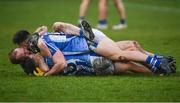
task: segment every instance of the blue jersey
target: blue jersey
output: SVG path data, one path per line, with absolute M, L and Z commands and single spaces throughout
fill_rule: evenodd
M 62 52 L 66 60 L 66 61 L 74 59 L 75 60 L 80 60 L 86 62 L 88 63 L 86 64 L 90 64 L 90 58 L 89 49 L 87 43 L 85 39 L 82 35 L 78 36 L 75 36 L 68 34 L 61 33 L 56 35 L 54 33 L 53 35 L 46 33 L 42 38 L 45 43 L 49 49 L 52 55 L 53 56 L 59 49 Z M 47 63 L 49 67 L 52 67 L 53 65 L 52 59 L 48 57 L 46 57 L 44 58 L 46 63 Z

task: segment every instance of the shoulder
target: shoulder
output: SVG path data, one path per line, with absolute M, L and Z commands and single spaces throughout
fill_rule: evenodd
M 46 45 L 42 38 L 39 38 L 37 45 L 40 50 L 40 51 L 45 50 L 46 46 Z

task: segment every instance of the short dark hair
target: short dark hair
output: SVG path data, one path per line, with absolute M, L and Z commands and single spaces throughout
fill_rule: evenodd
M 27 39 L 30 35 L 30 33 L 26 30 L 20 30 L 16 32 L 13 37 L 13 40 L 12 40 L 14 44 L 18 44 L 18 45 Z
M 33 71 L 36 70 L 36 64 L 34 60 L 28 57 L 27 59 L 26 57 L 26 60 L 20 64 L 24 72 L 28 75 L 34 75 Z

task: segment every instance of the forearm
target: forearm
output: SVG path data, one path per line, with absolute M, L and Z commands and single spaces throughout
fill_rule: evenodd
M 44 61 L 43 59 L 42 59 L 38 61 L 39 67 L 42 71 L 47 72 L 49 71 L 49 67 L 48 66 Z
M 38 67 L 39 67 L 41 71 L 45 72 L 49 71 L 49 67 L 48 66 L 44 61 L 43 57 L 38 53 L 34 55 L 33 58 L 33 59 Z
M 71 24 L 67 23 L 59 22 L 55 22 L 53 25 L 53 30 L 56 32 L 63 32 L 68 34 L 79 35 L 80 31 L 80 28 Z
M 62 63 L 60 64 L 55 64 L 49 71 L 44 74 L 44 76 L 48 76 L 52 75 L 57 74 L 61 71 L 66 67 L 66 64 Z

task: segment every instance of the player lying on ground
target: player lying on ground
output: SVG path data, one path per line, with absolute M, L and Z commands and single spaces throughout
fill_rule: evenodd
M 68 66 L 59 72 L 54 73 L 56 74 L 67 75 L 85 75 L 94 74 L 98 75 L 113 74 L 131 72 L 148 74 L 152 72 L 147 68 L 141 65 L 138 65 L 134 63 L 130 62 L 122 63 L 124 62 L 115 62 L 113 63 L 112 61 L 101 56 L 97 56 L 93 55 L 94 56 L 90 56 L 91 63 L 87 62 L 89 61 L 84 61 L 80 59 L 71 59 L 67 60 L 67 62 Z M 52 60 L 48 59 L 48 63 L 46 60 L 46 63 L 40 54 L 26 53 L 29 52 L 30 51 L 25 50 L 22 48 L 16 48 L 14 51 L 16 52 L 16 56 L 20 55 L 24 57 L 20 59 L 21 63 L 20 63 L 24 70 L 28 75 L 32 75 L 34 74 L 38 76 L 47 75 L 43 73 L 49 72 L 48 71 L 52 68 L 48 68 L 53 66 Z M 12 58 L 9 60 L 14 61 Z M 86 59 L 88 59 L 87 57 Z M 53 75 L 52 73 L 51 75 Z M 26 54 L 26 57 L 25 55 Z
M 148 64 L 150 66 L 152 71 L 155 72 L 160 71 L 166 74 L 166 73 L 168 74 L 175 71 L 175 63 L 172 57 L 164 57 L 156 55 L 152 53 L 146 51 L 142 49 L 138 43 L 138 42 L 133 41 L 129 41 L 119 42 L 116 43 L 110 39 L 101 32 L 95 29 L 91 29 L 91 27 L 88 23 L 88 22 L 84 20 L 81 24 L 83 28 L 81 29 L 71 24 L 59 22 L 54 23 L 53 27 L 54 31 L 62 31 L 66 33 L 72 33 L 77 35 L 83 30 L 86 37 L 90 42 L 90 49 L 96 52 L 96 53 L 111 59 L 115 61 L 118 60 L 122 61 L 125 60 L 129 60 L 143 63 L 144 65 L 145 63 Z M 131 50 L 129 43 L 135 45 L 135 46 L 137 50 L 133 51 L 123 51 L 122 49 L 127 48 L 125 49 L 129 48 L 129 50 Z

